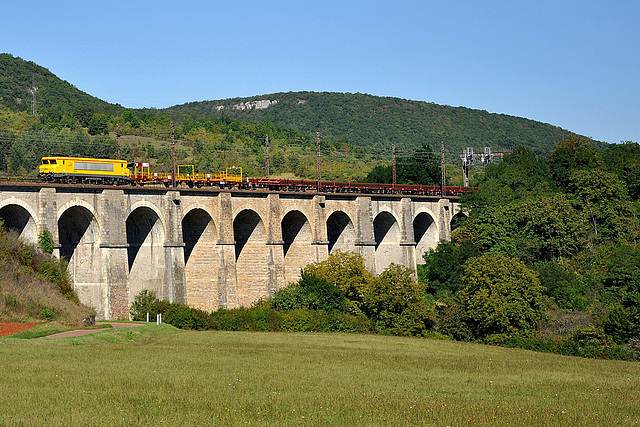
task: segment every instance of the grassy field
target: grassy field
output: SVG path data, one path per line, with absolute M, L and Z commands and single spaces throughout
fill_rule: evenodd
M 220 332 L 180 332 L 167 325 L 148 325 L 138 328 L 110 329 L 82 337 L 53 340 L 0 338 L 0 425 L 304 425 L 589 425 L 636 424 L 640 422 L 640 363 L 592 360 L 456 342 L 368 335 Z

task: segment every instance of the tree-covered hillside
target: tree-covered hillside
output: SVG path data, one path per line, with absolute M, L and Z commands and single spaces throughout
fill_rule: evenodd
M 299 92 L 283 93 L 243 99 L 195 102 L 163 109 L 129 109 L 102 101 L 83 92 L 36 64 L 8 54 L 0 54 L 0 170 L 15 174 L 33 173 L 38 157 L 44 154 L 106 155 L 115 152 L 116 125 L 120 125 L 121 143 L 128 160 L 145 159 L 165 169 L 168 165 L 170 121 L 174 121 L 179 161 L 193 163 L 201 171 L 213 172 L 231 165 L 242 166 L 252 176 L 265 176 L 265 136 L 269 134 L 271 146 L 271 175 L 315 178 L 315 140 L 318 132 L 322 146 L 323 178 L 333 180 L 363 180 L 378 164 L 390 170 L 392 144 L 397 145 L 399 172 L 407 169 L 403 163 L 415 158 L 418 151 L 424 153 L 425 167 L 433 166 L 433 160 L 439 164 L 438 155 L 426 154 L 429 150 L 438 152 L 442 140 L 445 144 L 448 184 L 462 185 L 460 153 L 469 146 L 478 153 L 488 146 L 495 152 L 508 152 L 517 147 L 524 147 L 538 154 L 545 154 L 556 144 L 570 135 L 569 131 L 531 120 L 460 107 L 445 106 L 424 102 L 359 94 Z M 36 85 L 36 116 L 32 116 L 31 86 Z M 407 177 L 407 182 L 416 182 L 415 177 Z
M 568 136 L 571 132 L 551 125 L 527 119 L 501 114 L 493 114 L 485 111 L 396 98 L 347 93 L 290 92 L 251 97 L 187 103 L 160 110 L 148 109 L 135 111 L 139 115 L 163 115 L 178 122 L 188 119 L 216 118 L 225 117 L 234 120 L 262 122 L 267 121 L 312 135 L 319 132 L 323 140 L 337 140 L 358 147 L 365 147 L 372 152 L 389 153 L 393 143 L 400 150 L 416 149 L 426 142 L 432 147 L 439 147 L 440 141 L 444 139 L 447 152 L 456 157 L 467 147 L 472 147 L 477 151 L 489 146 L 495 152 L 505 152 L 514 147 L 525 147 L 538 154 L 545 154 L 556 144 Z M 60 79 L 48 70 L 32 62 L 7 54 L 0 54 L 0 106 L 14 112 L 31 112 L 32 105 L 30 89 L 35 82 L 37 113 L 50 121 L 59 121 L 64 114 L 85 110 L 114 117 L 122 114 L 124 107 L 108 103 L 79 90 L 69 83 Z
M 3 52 L 0 56 L 0 104 L 8 109 L 15 111 L 32 112 L 32 95 L 30 90 L 33 84 L 37 87 L 36 94 L 36 109 L 38 114 L 59 114 L 65 112 L 71 112 L 81 107 L 88 108 L 104 114 L 115 114 L 123 110 L 121 106 L 110 104 L 81 91 L 69 83 L 60 79 L 48 70 L 30 61 L 26 61 Z
M 570 132 L 555 126 L 522 118 L 461 107 L 453 107 L 424 102 L 362 94 L 339 93 L 289 92 L 254 97 L 189 103 L 168 108 L 164 112 L 175 117 L 197 117 L 226 116 L 234 119 L 262 121 L 267 120 L 277 124 L 293 127 L 308 133 L 319 132 L 324 138 L 344 140 L 354 145 L 385 152 L 389 152 L 393 143 L 401 150 L 415 149 L 426 141 L 432 147 L 439 147 L 441 139 L 445 141 L 446 150 L 451 154 L 459 155 L 467 146 L 479 150 L 488 147 L 497 152 L 520 146 L 527 148 L 538 154 L 545 154 L 557 143 L 569 136 Z

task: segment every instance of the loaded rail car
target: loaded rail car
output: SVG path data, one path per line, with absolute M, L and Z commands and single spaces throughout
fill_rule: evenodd
M 349 193 L 372 194 L 396 194 L 430 196 L 440 196 L 442 192 L 441 186 L 435 185 L 390 184 L 380 183 L 342 182 L 337 181 L 321 181 L 319 184 L 319 191 L 329 193 Z M 262 189 L 266 189 L 274 191 L 291 191 L 295 192 L 314 191 L 318 190 L 318 181 L 304 180 L 282 179 L 250 178 L 239 185 L 239 188 L 253 190 Z M 445 189 L 445 196 L 458 196 L 468 193 L 470 189 L 469 187 L 456 186 L 447 186 Z
M 177 165 L 175 185 L 185 185 L 191 188 L 211 187 L 215 186 L 222 189 L 236 188 L 242 190 L 295 192 L 318 191 L 325 193 L 347 193 L 456 197 L 468 193 L 472 188 L 459 186 L 446 186 L 444 192 L 439 185 L 422 185 L 371 183 L 304 180 L 272 178 L 245 178 L 241 167 L 232 166 L 217 174 L 205 173 L 195 173 L 195 165 Z M 127 164 L 125 160 L 98 159 L 72 157 L 43 157 L 39 172 L 40 179 L 52 182 L 118 185 L 127 184 L 142 186 L 147 185 L 162 185 L 166 187 L 172 186 L 174 181 L 171 173 L 151 171 L 150 163 L 144 162 L 135 162 Z
M 42 157 L 38 175 L 41 180 L 50 182 L 71 183 L 100 184 L 108 184 L 119 185 L 131 183 L 130 171 L 127 167 L 127 162 L 123 160 L 102 159 L 77 157 L 66 157 L 52 156 L 52 157 Z

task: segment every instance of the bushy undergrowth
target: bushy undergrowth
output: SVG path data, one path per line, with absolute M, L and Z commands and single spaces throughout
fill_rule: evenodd
M 324 332 L 356 332 L 369 333 L 375 330 L 374 324 L 363 315 L 355 315 L 334 310 L 311 309 L 307 308 L 278 309 L 273 306 L 273 300 L 260 300 L 251 307 L 240 307 L 232 309 L 220 309 L 211 313 L 196 309 L 180 303 L 157 300 L 154 292 L 145 290 L 137 295 L 132 306 L 133 320 L 145 320 L 148 312 L 150 319 L 155 319 L 158 313 L 162 313 L 163 321 L 181 329 L 204 330 L 259 331 Z
M 505 288 L 504 298 L 509 298 L 509 305 L 498 300 L 503 291 L 496 286 L 488 303 L 476 296 L 473 304 L 465 305 L 451 295 L 436 300 L 420 282 L 416 281 L 410 270 L 394 264 L 377 276 L 370 275 L 364 267 L 364 261 L 359 254 L 338 252 L 331 255 L 326 261 L 309 265 L 302 272 L 299 280 L 248 307 L 222 309 L 209 313 L 175 302 L 159 301 L 154 292 L 146 290 L 137 295 L 131 309 L 134 320 L 144 320 L 148 312 L 152 320 L 161 312 L 165 322 L 182 329 L 244 331 L 339 332 L 369 333 L 451 339 L 584 357 L 629 360 L 638 360 L 640 355 L 640 342 L 623 345 L 617 343 L 600 329 L 591 327 L 592 318 L 580 311 L 562 310 L 554 306 L 542 307 L 538 282 L 529 283 L 529 278 L 517 271 L 524 267 L 499 258 L 524 282 L 517 294 L 512 287 Z M 479 334 L 474 322 L 469 320 L 471 313 L 477 317 L 483 312 L 497 325 L 486 333 Z M 499 311 L 509 309 L 519 310 L 523 307 L 536 311 L 508 317 L 509 324 L 501 320 Z M 485 260 L 482 268 L 488 268 L 493 260 Z M 522 302 L 519 306 L 514 300 L 519 295 Z M 472 289 L 467 286 L 466 291 L 470 296 Z M 534 298 L 535 305 L 527 300 Z
M 19 239 L 16 233 L 4 231 L 0 223 L 0 321 L 48 320 L 55 320 L 68 325 L 80 325 L 84 319 L 91 315 L 95 314 L 93 310 L 80 304 L 77 296 L 74 292 L 72 283 L 66 271 L 66 263 L 46 253 L 41 249 L 26 244 Z
M 425 336 L 434 334 L 429 328 L 434 324 L 434 311 L 429 309 L 423 297 L 423 291 L 409 269 L 393 264 L 384 273 L 375 277 L 367 273 L 361 256 L 353 253 L 349 254 L 339 252 L 331 255 L 327 261 L 310 265 L 301 272 L 301 279 L 278 291 L 271 297 L 260 300 L 251 307 L 242 307 L 231 309 L 221 309 L 209 314 L 182 304 L 157 300 L 155 293 L 146 290 L 137 295 L 131 309 L 134 320 L 144 320 L 147 312 L 154 319 L 157 313 L 163 313 L 163 320 L 177 327 L 200 330 L 204 329 L 250 331 L 343 332 L 376 333 L 410 336 Z

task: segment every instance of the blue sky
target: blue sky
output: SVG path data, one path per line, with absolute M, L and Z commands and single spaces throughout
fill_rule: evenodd
M 166 107 L 187 102 L 306 90 L 368 93 L 486 110 L 543 121 L 605 142 L 640 141 L 640 2 L 636 1 L 428 1 L 370 1 L 240 0 L 214 1 L 22 1 L 0 0 L 3 18 L 0 27 L 0 50 L 39 64 L 89 94 L 128 107 Z

